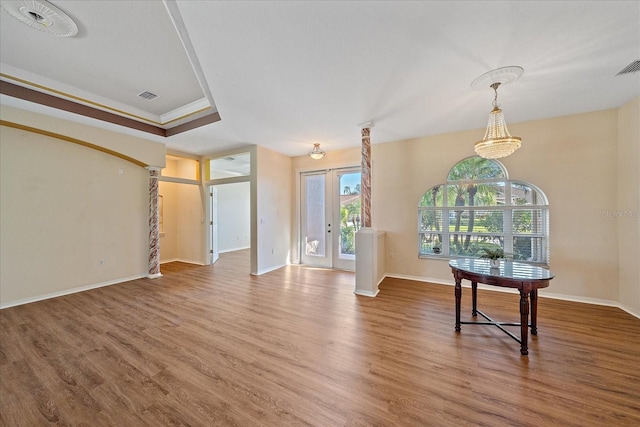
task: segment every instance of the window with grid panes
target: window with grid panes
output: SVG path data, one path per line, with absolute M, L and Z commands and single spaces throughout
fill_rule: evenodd
M 531 183 L 508 179 L 507 170 L 499 161 L 473 156 L 458 162 L 449 172 L 446 183 L 434 186 L 424 193 L 418 205 L 418 253 L 420 258 L 433 258 L 479 257 L 484 253 L 483 248 L 502 248 L 509 257 L 522 262 L 548 265 L 549 251 L 548 202 L 543 192 Z

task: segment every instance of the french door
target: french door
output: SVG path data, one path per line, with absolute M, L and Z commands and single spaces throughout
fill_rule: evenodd
M 349 270 L 355 270 L 355 233 L 360 227 L 360 168 L 345 168 L 341 169 L 314 171 L 301 174 L 301 222 L 301 263 L 321 267 Z

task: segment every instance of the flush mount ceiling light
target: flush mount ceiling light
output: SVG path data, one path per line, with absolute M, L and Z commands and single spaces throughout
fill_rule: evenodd
M 475 143 L 475 151 L 479 156 L 489 159 L 496 159 L 505 157 L 510 155 L 518 149 L 521 145 L 521 137 L 511 136 L 508 130 L 503 113 L 497 102 L 497 90 L 500 85 L 509 83 L 518 79 L 523 74 L 523 68 L 515 66 L 510 66 L 497 69 L 484 74 L 473 81 L 471 87 L 476 90 L 486 89 L 488 87 L 494 90 L 494 94 L 493 109 L 490 114 L 486 131 L 483 139 Z
M 23 23 L 33 28 L 47 33 L 53 35 L 63 37 L 74 37 L 78 32 L 78 28 L 74 21 L 64 12 L 49 2 L 42 0 L 20 0 L 18 1 L 4 0 L 0 2 L 0 7 L 6 12 Z
M 317 160 L 322 159 L 326 154 L 325 152 L 320 149 L 320 145 L 321 144 L 318 143 L 314 144 L 314 146 L 313 150 L 311 150 L 308 154 L 312 159 Z

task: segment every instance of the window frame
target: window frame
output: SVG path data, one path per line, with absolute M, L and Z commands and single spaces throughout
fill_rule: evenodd
M 426 190 L 422 195 L 418 203 L 417 220 L 418 242 L 417 240 L 418 257 L 424 259 L 434 259 L 479 258 L 479 256 L 464 254 L 460 255 L 451 253 L 450 243 L 453 236 L 457 235 L 463 238 L 467 236 L 476 237 L 502 238 L 504 253 L 514 254 L 514 238 L 525 237 L 536 239 L 541 259 L 533 261 L 529 260 L 519 260 L 517 261 L 536 265 L 549 266 L 549 204 L 546 196 L 540 188 L 526 181 L 509 179 L 506 168 L 499 161 L 486 159 L 502 169 L 502 176 L 491 178 L 467 180 L 449 180 L 454 169 L 463 162 L 478 156 L 472 156 L 457 162 L 450 170 L 445 183 L 436 185 Z M 497 200 L 495 205 L 450 206 L 448 194 L 450 188 L 457 188 L 461 185 L 468 185 L 469 183 L 480 184 L 504 184 L 504 203 L 500 204 Z M 455 210 L 463 210 L 467 212 L 490 211 L 502 211 L 502 232 L 484 232 L 454 231 L 450 230 L 450 215 L 455 215 Z M 514 214 L 518 211 L 539 211 L 539 218 L 535 222 L 539 227 L 539 231 L 526 233 L 514 231 Z M 530 188 L 536 195 L 534 203 L 525 205 L 515 204 L 512 195 L 513 184 Z M 441 246 L 440 253 L 423 252 L 423 236 L 440 236 Z M 423 229 L 423 215 L 427 212 L 434 212 L 435 217 L 441 212 L 441 222 L 439 230 L 433 230 Z M 442 196 L 442 206 L 422 206 L 425 196 L 438 186 Z

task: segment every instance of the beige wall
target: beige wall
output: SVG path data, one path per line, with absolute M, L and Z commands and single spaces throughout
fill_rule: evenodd
M 256 190 L 256 206 L 257 222 L 256 227 L 257 262 L 253 274 L 260 274 L 285 265 L 289 262 L 290 256 L 291 208 L 293 202 L 291 196 L 292 192 L 291 187 L 292 162 L 291 158 L 262 147 L 257 147 Z
M 120 158 L 61 140 L 1 126 L 1 284 L 0 301 L 1 305 L 65 292 L 69 290 L 146 275 L 148 171 Z M 557 275 L 545 293 L 600 302 L 620 302 L 627 310 L 640 314 L 639 211 L 640 207 L 639 98 L 618 109 L 509 125 L 512 133 L 523 137 L 523 148 L 503 161 L 512 178 L 527 181 L 542 189 L 550 200 L 551 268 Z M 388 274 L 451 283 L 451 275 L 446 261 L 417 259 L 417 204 L 424 190 L 444 181 L 450 168 L 458 161 L 473 154 L 473 143 L 483 134 L 483 129 L 375 145 L 375 127 L 372 131 L 373 150 L 373 228 L 386 232 L 386 266 Z M 261 273 L 284 265 L 296 252 L 298 172 L 358 165 L 360 161 L 360 147 L 332 152 L 319 162 L 304 156 L 293 159 L 257 146 L 252 181 L 252 273 Z M 204 197 L 201 186 L 161 182 L 161 194 L 166 192 L 165 209 L 173 210 L 173 218 L 165 212 L 165 226 L 172 223 L 183 232 L 175 234 L 173 254 L 161 246 L 162 260 L 177 258 L 199 263 L 205 262 Z M 29 113 L 3 106 L 1 118 L 33 126 L 41 122 L 46 129 L 78 138 L 97 138 L 89 142 L 122 152 L 148 164 L 164 166 L 164 145 L 145 141 L 138 147 L 130 137 Z
M 0 130 L 0 303 L 3 307 L 66 293 L 74 289 L 116 282 L 136 277 L 146 276 L 148 252 L 148 196 L 149 174 L 146 169 L 114 156 L 89 148 L 58 139 L 2 126 Z
M 523 137 L 523 147 L 513 155 L 501 160 L 512 179 L 530 182 L 544 191 L 550 202 L 550 267 L 557 276 L 542 293 L 551 296 L 608 304 L 620 302 L 629 312 L 640 313 L 640 273 L 638 247 L 639 161 L 638 98 L 622 108 L 509 125 L 511 133 Z M 445 181 L 450 168 L 457 162 L 474 154 L 473 143 L 482 136 L 484 129 L 460 132 L 380 144 L 375 144 L 375 126 L 372 130 L 372 228 L 386 232 L 386 274 L 452 284 L 452 276 L 446 260 L 418 259 L 417 204 L 425 190 Z M 327 154 L 325 159 L 318 161 L 302 156 L 293 159 L 293 183 L 297 183 L 299 171 L 330 168 L 360 163 L 360 147 Z M 292 250 L 297 250 L 297 206 L 293 206 Z M 615 210 L 629 212 L 634 218 L 610 218 L 607 213 Z M 293 196 L 297 204 L 299 188 L 295 186 Z
M 303 171 L 309 171 L 331 169 L 355 166 L 360 166 L 361 162 L 361 150 L 359 146 L 358 147 L 327 152 L 324 158 L 317 160 L 312 159 L 307 155 L 293 158 L 292 165 L 294 174 Z M 297 178 L 295 174 L 293 178 Z
M 110 131 L 31 112 L 3 105 L 0 108 L 0 115 L 4 121 L 10 122 L 84 141 L 129 157 L 150 166 L 163 168 L 165 164 L 165 145 L 160 143 L 119 133 L 115 133 Z
M 298 243 L 300 235 L 300 173 L 303 172 L 341 168 L 354 166 L 359 167 L 361 164 L 361 148 L 355 148 L 332 151 L 328 151 L 325 157 L 319 160 L 315 160 L 306 155 L 292 158 L 292 172 L 291 174 L 292 184 L 291 188 L 292 192 L 291 197 L 294 202 L 291 212 L 292 216 L 291 229 L 291 263 L 300 263 L 300 249 Z
M 617 139 L 618 129 L 617 110 L 605 111 L 510 125 L 511 133 L 523 137 L 523 146 L 518 152 L 502 161 L 509 173 L 510 178 L 530 182 L 544 191 L 550 202 L 550 266 L 556 277 L 544 294 L 571 296 L 600 301 L 618 301 L 618 248 L 616 223 L 603 217 L 603 211 L 617 206 Z M 437 281 L 451 282 L 451 274 L 446 261 L 417 258 L 417 204 L 424 191 L 437 184 L 444 182 L 450 168 L 461 159 L 473 155 L 473 143 L 482 136 L 482 129 L 462 132 L 377 145 L 373 145 L 373 227 L 387 232 L 387 274 L 424 277 Z
M 160 258 L 162 263 L 174 261 L 179 261 L 200 264 L 206 264 L 205 229 L 205 207 L 204 192 L 199 181 L 194 181 L 199 175 L 199 160 L 191 158 L 184 154 L 172 154 L 166 161 L 166 166 L 162 173 L 162 177 L 159 183 L 159 195 L 163 196 L 163 230 L 160 237 Z M 184 182 L 170 182 L 161 180 L 177 178 Z
M 177 205 L 178 209 L 177 222 L 178 235 L 177 240 L 178 258 L 183 261 L 198 264 L 205 264 L 205 240 L 204 195 L 201 185 L 177 184 Z
M 620 301 L 625 309 L 640 315 L 640 184 L 640 96 L 619 109 L 619 143 L 617 176 L 618 182 L 618 201 L 616 211 L 614 215 L 606 217 L 607 220 L 616 224 L 618 228 L 619 256 Z
M 186 180 L 199 180 L 200 166 L 200 162 L 199 160 L 186 157 L 178 157 L 169 153 L 168 152 L 165 168 L 161 171 L 161 176 L 164 177 L 174 178 Z
M 160 181 L 159 184 L 159 194 L 163 199 L 163 224 L 160 236 L 160 259 L 161 263 L 178 260 L 179 258 L 177 243 L 178 230 L 177 225 L 177 188 L 180 184 Z M 169 166 L 169 160 L 166 165 Z

